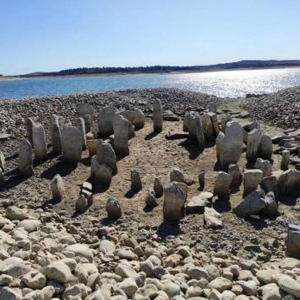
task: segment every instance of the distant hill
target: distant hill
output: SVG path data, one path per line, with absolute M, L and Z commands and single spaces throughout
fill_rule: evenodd
M 104 74 L 127 73 L 160 73 L 181 72 L 204 71 L 242 69 L 249 69 L 285 67 L 300 67 L 300 60 L 243 60 L 243 61 L 210 65 L 186 66 L 153 66 L 141 67 L 106 67 L 84 68 L 79 68 L 63 70 L 55 72 L 36 72 L 24 75 L 20 75 L 20 77 L 29 77 L 52 76 L 81 75 L 96 74 Z

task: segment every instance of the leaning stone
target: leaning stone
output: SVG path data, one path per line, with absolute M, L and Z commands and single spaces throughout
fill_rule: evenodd
M 277 216 L 278 214 L 278 208 L 275 196 L 273 192 L 268 192 L 265 197 L 265 201 L 267 205 L 261 212 L 261 214 L 269 216 Z
M 286 246 L 287 246 L 286 251 L 286 256 L 293 257 L 299 259 L 300 259 L 300 225 L 288 224 L 288 232 Z
M 28 177 L 32 175 L 33 175 L 33 169 L 32 150 L 32 146 L 28 140 L 23 140 L 20 144 L 19 148 L 18 163 L 18 168 L 21 173 L 25 176 Z
M 204 113 L 201 117 L 202 124 L 203 130 L 205 137 L 205 139 L 207 142 L 215 140 L 214 139 L 214 131 L 213 124 L 212 124 L 210 116 L 206 113 Z
M 230 164 L 228 168 L 228 173 L 231 177 L 232 179 L 230 187 L 236 187 L 240 186 L 243 180 L 243 177 L 240 170 L 239 166 L 236 164 Z
M 285 171 L 289 169 L 288 168 L 290 157 L 290 151 L 288 150 L 284 150 L 282 153 L 281 166 L 281 170 Z
M 217 157 L 218 155 L 223 170 L 226 170 L 230 164 L 237 164 L 238 161 L 242 153 L 243 147 L 243 134 L 242 129 L 238 122 L 229 122 L 227 123 L 225 131 L 225 136 L 221 131 L 217 138 L 216 144 L 217 150 Z
M 99 164 L 104 164 L 111 168 L 113 175 L 117 174 L 118 170 L 117 165 L 117 160 L 116 155 L 114 150 L 110 144 L 101 140 L 100 139 L 98 143 L 97 154 L 97 159 Z
M 34 122 L 31 118 L 27 118 L 26 121 L 27 139 L 31 144 L 33 148 L 33 141 L 32 132 L 32 128 L 34 124 Z
M 154 181 L 154 184 L 153 189 L 155 193 L 155 196 L 158 198 L 162 196 L 164 192 L 164 190 L 159 178 L 157 176 Z
M 214 188 L 214 195 L 216 195 L 221 199 L 229 199 L 230 195 L 230 187 L 232 179 L 230 175 L 228 173 L 221 171 L 217 173 L 219 174 L 218 175 L 215 181 Z
M 77 119 L 75 124 L 77 128 L 80 132 L 81 134 L 83 150 L 85 150 L 87 147 L 87 141 L 86 136 L 85 123 L 83 118 L 81 117 Z
M 153 192 L 147 192 L 146 194 L 145 201 L 146 207 L 152 208 L 158 206 L 158 203 L 156 198 Z
M 145 120 L 145 116 L 143 112 L 139 109 L 136 109 L 134 110 L 135 114 L 134 122 L 133 122 L 135 126 L 135 129 L 138 130 L 144 127 Z
M 5 169 L 5 159 L 4 155 L 2 151 L 0 151 L 0 169 L 1 167 L 4 172 Z
M 58 202 L 62 201 L 63 197 L 64 189 L 64 185 L 62 177 L 58 174 L 57 173 L 50 183 L 51 190 L 52 192 L 53 200 L 58 201 Z
M 252 215 L 258 215 L 267 205 L 264 198 L 265 198 L 265 194 L 263 190 L 255 190 L 246 196 L 233 210 L 233 211 L 237 216 L 245 218 L 248 217 Z
M 259 147 L 258 153 L 260 158 L 264 159 L 271 160 L 273 152 L 273 146 L 271 137 L 267 135 L 262 135 Z
M 269 160 L 264 160 L 260 158 L 257 158 L 255 163 L 254 166 L 255 169 L 260 169 L 263 173 L 263 177 L 267 177 L 272 175 L 272 169 L 273 169 L 271 164 Z
M 258 129 L 254 129 L 250 132 L 248 133 L 247 144 L 246 154 L 246 158 L 249 163 L 254 163 L 256 160 L 258 156 L 259 147 L 261 140 L 261 132 L 260 128 Z
M 279 193 L 285 195 L 287 195 L 295 192 L 299 190 L 300 188 L 300 171 L 298 171 L 293 169 L 289 169 L 279 176 L 277 183 Z
M 75 127 L 73 126 L 65 126 L 62 132 L 62 141 L 63 159 L 68 162 L 74 163 L 78 163 L 81 159 L 82 150 L 83 148 L 81 132 Z
M 46 158 L 47 154 L 47 149 L 45 133 L 43 126 L 40 124 L 33 124 L 32 129 L 32 135 L 34 148 L 35 154 L 35 158 L 38 160 L 42 160 Z
M 175 182 L 171 182 L 169 183 L 168 183 L 164 190 L 164 197 L 163 212 L 164 220 L 167 221 L 178 221 L 181 219 L 183 207 L 186 200 L 187 196 L 183 189 L 179 187 L 181 186 Z
M 129 155 L 128 137 L 130 122 L 122 116 L 120 115 L 116 115 L 113 120 L 114 138 L 114 149 L 117 155 L 121 156 L 125 156 Z
M 142 190 L 142 182 L 140 176 L 139 170 L 138 169 L 135 169 L 131 170 L 131 190 L 134 191 L 138 191 Z
M 61 134 L 61 130 L 59 126 L 58 122 L 54 122 L 56 123 L 53 123 L 52 128 L 51 135 L 52 133 L 51 141 L 52 139 L 52 149 L 53 153 L 57 154 L 61 154 L 62 152 L 62 147 Z
M 111 198 L 107 201 L 106 205 L 106 209 L 108 218 L 114 220 L 119 219 L 121 217 L 122 213 L 121 208 L 119 203 L 116 199 L 112 198 Z
M 251 169 L 253 170 L 245 170 L 244 175 L 244 197 L 251 193 L 251 192 L 256 190 L 258 186 L 258 184 L 260 184 L 263 178 L 263 173 L 261 170 L 255 169 Z
M 163 127 L 163 110 L 162 105 L 160 100 L 156 99 L 154 102 L 153 107 L 153 128 L 154 132 L 158 132 L 158 133 L 162 131 Z
M 97 117 L 98 126 L 99 134 L 102 137 L 107 137 L 114 133 L 113 121 L 116 114 L 116 110 L 115 107 L 111 106 L 108 106 L 101 109 Z
M 173 167 L 170 172 L 170 181 L 183 182 L 185 182 L 184 178 L 184 174 L 183 173 L 180 169 Z
M 277 179 L 277 177 L 273 175 L 272 176 L 266 177 L 263 178 L 261 184 L 260 184 L 262 189 L 267 193 L 269 192 L 273 192 L 275 196 L 278 194 Z

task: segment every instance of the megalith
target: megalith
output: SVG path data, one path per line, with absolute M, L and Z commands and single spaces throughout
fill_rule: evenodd
M 23 140 L 20 144 L 19 146 L 18 163 L 18 168 L 21 173 L 25 176 L 28 177 L 32 175 L 33 175 L 33 166 L 32 151 L 32 147 L 31 143 L 27 140 Z
M 114 149 L 117 155 L 120 156 L 125 156 L 129 155 L 128 137 L 130 122 L 122 116 L 117 114 L 114 118 L 113 122 L 114 138 Z
M 83 147 L 82 141 L 82 137 L 81 133 L 76 127 L 72 126 L 65 126 L 62 132 L 62 140 L 63 160 L 64 160 L 71 163 L 77 163 L 81 160 L 81 156 Z
M 114 133 L 113 121 L 116 114 L 116 110 L 115 107 L 111 106 L 108 106 L 101 109 L 97 117 L 98 126 L 99 134 L 102 137 L 107 137 Z
M 44 129 L 42 125 L 38 123 L 34 123 L 32 127 L 32 136 L 35 155 L 35 158 L 38 160 L 42 160 L 46 158 L 47 156 L 47 149 L 46 138 Z
M 156 132 L 158 133 L 162 131 L 163 127 L 163 110 L 161 102 L 159 99 L 157 99 L 154 101 L 153 108 L 153 126 L 154 132 Z

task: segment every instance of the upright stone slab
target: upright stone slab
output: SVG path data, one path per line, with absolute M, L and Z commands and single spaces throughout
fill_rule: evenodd
M 142 190 L 142 182 L 140 177 L 140 173 L 138 169 L 135 169 L 131 170 L 131 190 L 134 191 L 138 191 Z
M 153 110 L 153 126 L 154 132 L 156 132 L 158 133 L 162 131 L 163 127 L 163 110 L 161 102 L 159 99 L 157 99 L 154 101 Z
M 251 170 L 245 170 L 244 175 L 244 192 L 243 196 L 245 197 L 246 196 L 257 189 L 258 185 L 259 184 L 260 184 L 263 178 L 263 173 L 261 170 L 257 169 L 253 169 Z
M 247 141 L 246 158 L 249 163 L 255 163 L 256 160 L 258 156 L 258 153 L 261 140 L 261 130 L 259 129 L 253 129 L 252 131 L 248 133 Z
M 116 110 L 115 107 L 111 106 L 108 106 L 101 109 L 97 117 L 98 126 L 99 134 L 102 137 L 107 137 L 115 132 L 114 131 L 113 121 L 116 114 Z
M 75 124 L 78 130 L 80 131 L 82 140 L 83 149 L 84 151 L 87 147 L 87 141 L 86 136 L 85 123 L 83 118 L 81 117 L 77 119 Z
M 285 195 L 291 194 L 299 191 L 300 189 L 300 171 L 298 171 L 294 169 L 289 169 L 281 174 L 277 182 L 279 193 Z
M 266 195 L 268 192 L 273 192 L 275 196 L 278 194 L 277 179 L 277 177 L 273 175 L 272 176 L 266 177 L 263 178 L 261 184 L 261 188 L 265 191 Z
M 64 185 L 62 177 L 58 174 L 57 173 L 50 183 L 51 190 L 52 192 L 53 200 L 59 202 L 63 200 L 64 189 Z
M 231 185 L 229 186 L 233 187 L 237 187 L 241 185 L 243 178 L 243 177 L 240 170 L 239 166 L 236 164 L 230 164 L 228 169 L 228 173 L 231 177 L 232 178 Z
M 215 139 L 214 134 L 214 128 L 211 119 L 210 115 L 206 113 L 204 113 L 201 117 L 203 131 L 204 133 L 206 143 L 207 142 L 213 141 Z
M 106 205 L 107 217 L 110 219 L 114 220 L 118 219 L 122 216 L 122 212 L 121 207 L 119 203 L 116 199 L 112 198 L 111 198 L 107 201 Z
M 286 256 L 291 257 L 293 257 L 297 259 L 300 259 L 300 225 L 288 224 L 288 230 L 286 246 L 287 246 L 286 251 Z
M 198 180 L 200 189 L 203 190 L 205 187 L 205 170 L 201 170 L 198 176 Z
M 189 120 L 189 116 L 190 112 L 185 112 L 184 118 L 183 121 L 183 130 L 184 132 L 188 132 L 189 130 L 188 124 Z
M 184 174 L 183 173 L 180 169 L 173 167 L 170 171 L 170 181 L 183 182 L 185 182 L 184 178 Z
M 145 117 L 144 113 L 139 109 L 137 108 L 133 111 L 135 112 L 135 116 L 134 121 L 135 129 L 138 130 L 143 128 L 145 123 Z
M 285 171 L 288 170 L 289 161 L 290 157 L 290 151 L 288 150 L 284 150 L 282 153 L 281 166 L 281 170 Z
M 71 163 L 77 163 L 81 160 L 82 150 L 83 149 L 82 138 L 81 132 L 75 127 L 73 126 L 65 126 L 62 132 L 62 140 L 63 160 L 64 160 Z
M 83 120 L 87 119 L 84 117 L 88 115 L 91 117 L 89 119 L 91 127 L 94 119 L 94 110 L 92 106 L 90 104 L 86 103 L 81 103 L 77 106 L 76 110 L 78 117 L 81 117 L 85 119 Z M 87 125 L 86 123 L 85 125 Z
M 5 169 L 5 157 L 2 151 L 0 151 L 0 169 L 1 167 L 4 172 Z
M 103 164 L 106 165 L 112 170 L 114 176 L 118 171 L 117 164 L 117 160 L 116 155 L 114 150 L 110 144 L 101 140 L 98 141 L 97 156 L 97 160 L 99 164 Z
M 210 116 L 211 122 L 213 126 L 214 136 L 215 137 L 219 134 L 220 130 L 218 122 L 218 118 L 216 113 L 210 112 L 207 114 Z
M 114 136 L 114 149 L 117 155 L 120 156 L 125 156 L 129 155 L 128 137 L 130 122 L 122 116 L 117 114 L 114 118 L 113 122 Z
M 87 142 L 88 152 L 89 150 L 89 156 L 92 157 L 97 154 L 98 142 L 100 140 L 96 139 L 88 139 Z
M 217 152 L 217 156 L 219 156 L 220 163 L 223 170 L 227 170 L 230 164 L 237 164 L 238 161 L 242 153 L 243 147 L 243 132 L 241 126 L 236 122 L 231 121 L 227 123 L 225 131 L 225 136 L 221 131 L 219 134 L 216 143 Z
M 226 133 L 225 132 L 227 123 L 231 121 L 232 121 L 232 119 L 231 115 L 227 114 L 221 118 L 221 128 L 222 132 Z
M 21 173 L 25 176 L 28 177 L 32 175 L 33 175 L 33 166 L 32 151 L 32 147 L 31 143 L 27 140 L 23 140 L 20 144 L 19 147 L 18 164 L 18 168 Z
M 273 146 L 271 137 L 267 135 L 262 135 L 259 147 L 259 157 L 263 159 L 271 160 L 273 152 Z
M 35 123 L 34 122 L 31 118 L 28 118 L 27 117 L 26 122 L 27 138 L 30 143 L 31 143 L 32 147 L 34 146 L 33 144 L 32 129 L 32 128 Z
M 153 189 L 155 193 L 155 196 L 158 198 L 162 196 L 164 192 L 164 190 L 160 180 L 157 176 L 154 181 Z
M 111 168 L 104 164 L 99 164 L 97 158 L 97 156 L 94 156 L 91 161 L 91 175 L 95 180 L 97 182 L 104 186 L 110 186 L 113 174 Z
M 186 117 L 187 118 L 186 121 L 188 129 L 189 134 L 189 138 L 193 140 L 196 140 L 200 149 L 200 150 L 204 150 L 205 146 L 205 137 L 204 133 L 201 119 L 198 113 L 194 112 L 189 112 Z
M 147 192 L 145 198 L 145 204 L 147 208 L 152 208 L 158 206 L 158 202 L 155 196 L 154 192 Z
M 85 129 L 85 133 L 87 133 L 91 132 L 92 126 L 92 119 L 91 115 L 87 114 L 82 117 L 84 119 Z
M 220 198 L 218 199 L 222 199 L 226 200 L 230 198 L 230 187 L 232 179 L 230 175 L 228 173 L 221 171 L 220 171 L 215 181 L 214 190 L 214 195 L 218 196 Z
M 58 123 L 58 121 L 57 121 L 53 123 L 51 132 L 52 148 L 53 153 L 56 154 L 60 155 L 62 152 L 62 146 L 61 135 L 61 131 L 60 127 Z
M 33 124 L 32 129 L 32 135 L 34 148 L 35 154 L 35 158 L 38 160 L 42 160 L 46 158 L 47 156 L 47 148 L 45 132 L 43 127 L 41 124 L 35 123 L 37 124 Z
M 262 170 L 263 174 L 263 177 L 267 177 L 272 175 L 272 172 L 273 168 L 269 160 L 264 160 L 260 158 L 257 158 L 255 163 L 254 166 L 255 169 L 259 169 Z
M 186 200 L 187 196 L 186 192 L 180 186 L 185 184 L 181 183 L 171 182 L 169 183 L 168 183 L 164 190 L 163 216 L 165 221 L 176 221 L 176 222 L 180 221 L 182 215 L 184 204 Z

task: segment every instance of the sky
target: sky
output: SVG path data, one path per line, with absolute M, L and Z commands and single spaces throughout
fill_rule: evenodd
M 40 71 L 58 71 L 64 69 L 81 67 L 174 65 L 179 66 L 203 65 L 236 61 L 247 59 L 300 59 L 300 0 L 83 0 L 0 0 L 0 73 L 6 75 L 14 75 Z

